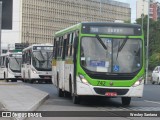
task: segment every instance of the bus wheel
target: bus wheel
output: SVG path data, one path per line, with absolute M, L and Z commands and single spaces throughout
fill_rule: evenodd
M 11 80 L 11 82 L 17 82 L 17 80 Z
M 152 84 L 155 84 L 155 81 L 152 81 Z
M 158 77 L 157 81 L 157 84 L 160 85 L 160 79 Z
M 7 83 L 8 82 L 10 81 L 6 79 L 6 74 L 4 72 L 4 79 Z
M 80 104 L 80 97 L 73 94 L 72 99 L 73 103 L 76 104 Z
M 128 106 L 129 104 L 130 106 L 131 98 L 132 97 L 124 97 L 120 98 L 122 99 L 122 105 Z
M 29 83 L 33 84 L 34 82 L 34 80 L 30 79 L 29 78 Z
M 64 96 L 64 92 L 62 91 L 63 90 L 58 87 L 57 88 L 58 96 L 61 97 L 62 97 Z

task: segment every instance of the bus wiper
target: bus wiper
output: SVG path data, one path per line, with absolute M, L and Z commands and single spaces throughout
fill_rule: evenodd
M 39 51 L 43 59 L 44 62 L 45 60 L 41 50 Z
M 128 35 L 123 41 L 123 42 L 120 46 L 120 42 L 119 40 L 118 47 L 118 48 L 116 60 L 117 60 L 119 53 L 123 48 L 126 43 L 128 39 Z
M 107 49 L 107 48 L 105 44 L 104 44 L 102 40 L 97 33 L 96 37 L 101 44 L 106 51 Z
M 16 57 L 15 58 L 15 59 L 18 65 L 20 66 L 20 63 L 18 61 Z
M 124 42 L 120 45 L 122 46 L 119 46 L 118 51 L 119 52 L 122 50 L 128 39 L 128 35 L 123 41 Z

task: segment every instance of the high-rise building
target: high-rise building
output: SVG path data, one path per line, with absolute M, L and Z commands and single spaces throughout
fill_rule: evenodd
M 137 19 L 142 17 L 142 15 L 148 15 L 148 0 L 137 0 L 136 3 L 136 17 Z
M 107 21 L 112 22 L 116 20 L 130 21 L 131 17 L 131 9 L 128 3 L 124 3 L 111 0 L 13 0 L 13 29 L 10 31 L 3 31 L 3 36 L 5 37 L 2 37 L 3 42 L 6 42 L 10 40 L 12 42 L 35 43 L 52 43 L 53 37 L 55 32 L 77 23 L 85 21 Z
M 157 21 L 158 15 L 158 10 L 157 12 L 158 6 L 156 2 L 155 3 L 151 3 L 150 6 L 150 10 L 149 8 L 150 12 L 149 10 L 150 19 L 151 18 L 156 21 Z
M 148 0 L 137 0 L 137 1 L 136 5 L 137 3 L 136 10 L 137 11 L 136 14 L 137 18 L 136 16 L 137 20 L 139 17 L 140 19 L 142 15 L 148 15 L 148 2 L 149 4 Z M 156 21 L 158 20 L 158 13 L 159 15 L 158 10 L 159 3 L 155 0 L 150 0 L 149 11 L 149 17 Z
M 160 3 L 157 3 L 158 7 L 157 8 L 157 19 L 160 20 Z

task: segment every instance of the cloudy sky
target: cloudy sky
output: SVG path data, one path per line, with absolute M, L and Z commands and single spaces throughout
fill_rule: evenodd
M 130 4 L 131 10 L 131 21 L 134 22 L 136 18 L 136 1 L 138 0 L 115 0 L 118 1 L 128 3 Z M 159 2 L 160 2 L 160 0 L 155 0 Z M 149 0 L 145 0 L 147 1 Z

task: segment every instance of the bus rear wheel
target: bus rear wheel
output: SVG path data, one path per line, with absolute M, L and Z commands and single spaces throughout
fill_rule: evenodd
M 63 92 L 61 88 L 60 90 L 59 82 L 57 79 L 57 91 L 58 97 L 64 97 L 64 90 Z
M 6 82 L 10 82 L 8 81 L 10 80 L 6 79 L 6 74 L 4 72 L 4 79 Z
M 72 99 L 73 103 L 76 104 L 80 104 L 80 97 L 73 94 Z
M 122 105 L 127 106 L 129 106 L 131 101 L 131 97 L 123 97 L 121 98 L 122 100 Z

